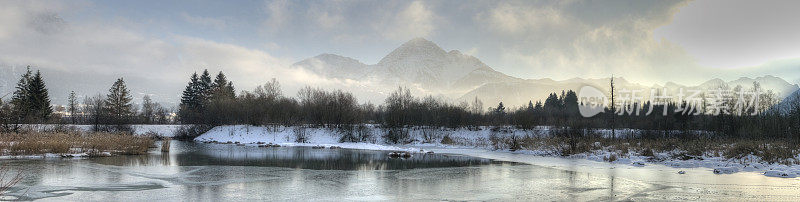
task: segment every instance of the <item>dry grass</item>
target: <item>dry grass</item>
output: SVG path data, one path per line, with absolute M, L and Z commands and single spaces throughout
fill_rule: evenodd
M 656 153 L 668 153 L 671 158 L 684 160 L 693 159 L 701 159 L 705 157 L 724 157 L 730 159 L 743 159 L 750 155 L 759 157 L 763 162 L 785 164 L 799 164 L 800 160 L 796 158 L 800 153 L 800 145 L 793 144 L 789 141 L 777 139 L 773 140 L 763 140 L 708 138 L 647 138 L 613 139 L 591 136 L 572 138 L 561 136 L 527 136 L 514 138 L 500 135 L 491 135 L 489 139 L 491 143 L 488 147 L 496 149 L 512 149 L 513 144 L 521 145 L 521 149 L 528 150 L 551 151 L 552 154 L 565 156 L 603 150 L 612 152 L 621 157 L 632 155 L 647 156 L 656 161 L 666 159 L 657 159 Z M 457 141 L 447 141 L 457 145 L 469 145 L 468 142 Z
M 133 155 L 144 154 L 153 143 L 152 139 L 145 137 L 140 137 L 127 134 L 101 133 L 69 133 L 55 132 L 51 133 L 45 132 L 33 132 L 29 133 L 0 133 L 0 155 L 39 155 L 48 153 L 59 154 L 71 154 L 86 153 L 93 157 L 107 152 L 112 154 Z

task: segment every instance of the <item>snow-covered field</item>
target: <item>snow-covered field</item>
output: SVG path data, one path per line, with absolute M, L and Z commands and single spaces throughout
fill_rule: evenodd
M 295 143 L 295 131 L 302 131 L 294 127 L 279 126 L 269 127 L 238 125 L 235 126 L 222 126 L 216 127 L 196 138 L 194 141 L 228 143 L 235 143 L 253 146 L 260 144 L 277 144 L 283 146 L 336 146 L 353 149 L 390 150 L 417 152 L 423 151 L 419 148 L 475 148 L 482 149 L 488 152 L 510 152 L 500 150 L 492 151 L 493 147 L 490 138 L 494 136 L 508 136 L 512 134 L 518 136 L 538 136 L 547 135 L 549 128 L 545 127 L 538 127 L 532 130 L 504 129 L 499 131 L 484 127 L 469 129 L 435 129 L 411 128 L 407 130 L 413 142 L 409 144 L 397 145 L 386 144 L 384 137 L 386 131 L 375 125 L 366 125 L 371 137 L 368 142 L 352 143 L 339 143 L 341 134 L 334 129 L 326 128 L 302 127 L 306 134 L 306 143 Z M 800 174 L 800 166 L 796 165 L 790 166 L 784 165 L 763 163 L 760 158 L 751 155 L 741 159 L 725 159 L 724 157 L 704 156 L 700 159 L 681 160 L 672 158 L 669 152 L 655 153 L 656 158 L 665 160 L 653 161 L 650 157 L 642 156 L 633 151 L 622 155 L 612 152 L 600 150 L 568 156 L 563 158 L 583 159 L 601 162 L 606 161 L 612 155 L 618 158 L 612 164 L 621 164 L 639 167 L 658 164 L 676 168 L 696 168 L 700 167 L 709 168 L 716 174 L 729 174 L 743 171 L 764 173 L 766 176 L 792 178 Z M 514 153 L 536 156 L 560 156 L 558 152 L 551 149 L 527 150 L 515 151 Z M 441 144 L 441 139 L 446 136 L 458 143 L 454 145 Z M 433 141 L 425 141 L 427 135 L 431 140 Z M 799 155 L 796 159 L 800 159 Z

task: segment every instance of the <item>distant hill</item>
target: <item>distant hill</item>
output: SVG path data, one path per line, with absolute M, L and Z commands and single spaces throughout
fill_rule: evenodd
M 509 76 L 495 70 L 476 58 L 462 53 L 456 50 L 446 51 L 434 43 L 422 38 L 415 38 L 403 44 L 384 57 L 376 64 L 369 65 L 348 57 L 331 54 L 323 54 L 295 63 L 293 67 L 307 70 L 328 78 L 355 80 L 370 84 L 360 90 L 368 91 L 373 99 L 376 94 L 385 95 L 400 86 L 407 86 L 419 95 L 433 95 L 445 97 L 454 101 L 474 99 L 476 97 L 491 105 L 501 101 L 510 106 L 519 106 L 527 104 L 531 100 L 543 100 L 550 93 L 570 89 L 576 90 L 585 85 L 591 85 L 607 92 L 610 78 L 589 79 L 577 78 L 560 81 L 549 79 L 523 79 Z M 730 81 L 713 79 L 696 86 L 688 86 L 670 82 L 663 85 L 646 86 L 629 82 L 622 78 L 615 78 L 617 89 L 664 89 L 673 92 L 680 88 L 699 89 L 706 89 L 741 86 L 746 89 L 752 88 L 754 82 L 759 83 L 763 89 L 773 90 L 780 99 L 800 89 L 797 84 L 791 84 L 780 78 L 769 75 L 755 78 L 744 77 Z
M 787 96 L 779 103 L 775 105 L 772 109 L 773 111 L 777 111 L 778 113 L 785 114 L 789 112 L 795 107 L 800 104 L 800 90 L 799 90 Z

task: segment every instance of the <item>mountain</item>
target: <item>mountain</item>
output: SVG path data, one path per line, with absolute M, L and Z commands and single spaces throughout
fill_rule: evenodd
M 577 90 L 586 85 L 593 86 L 607 93 L 610 78 L 602 78 L 590 79 L 576 78 L 560 81 L 549 79 L 523 79 L 509 76 L 495 70 L 473 56 L 464 54 L 457 50 L 446 51 L 431 41 L 421 38 L 415 38 L 403 44 L 384 57 L 376 64 L 369 65 L 348 57 L 331 54 L 323 54 L 295 63 L 293 67 L 307 70 L 328 78 L 359 81 L 361 85 L 354 91 L 369 93 L 368 99 L 372 102 L 382 102 L 382 98 L 376 95 L 386 95 L 399 86 L 409 87 L 417 95 L 432 95 L 444 97 L 454 101 L 472 100 L 476 97 L 488 104 L 502 102 L 508 106 L 522 106 L 531 101 L 544 100 L 549 93 L 572 89 Z M 781 99 L 800 89 L 797 84 L 791 84 L 780 78 L 768 75 L 754 78 L 743 77 L 736 80 L 726 81 L 719 79 L 712 79 L 696 86 L 688 86 L 670 82 L 660 85 L 646 86 L 629 82 L 622 78 L 615 78 L 616 89 L 643 90 L 639 96 L 646 96 L 650 94 L 649 89 L 665 89 L 673 95 L 681 88 L 701 90 L 741 86 L 745 89 L 751 89 L 755 81 L 764 89 L 771 89 Z
M 786 114 L 797 107 L 800 107 L 800 90 L 798 90 L 787 96 L 779 103 L 774 106 L 771 110 L 782 114 Z
M 292 67 L 305 69 L 329 78 L 348 79 L 363 81 L 370 81 L 379 87 L 392 88 L 399 86 L 411 87 L 423 93 L 455 97 L 487 83 L 522 81 L 522 79 L 512 77 L 496 71 L 476 58 L 454 50 L 448 52 L 432 42 L 422 38 L 415 38 L 403 44 L 381 59 L 377 64 L 367 65 L 351 58 L 332 54 L 323 54 L 295 63 Z
M 332 54 L 322 54 L 296 63 L 295 62 L 294 66 L 302 67 L 317 74 L 335 78 L 350 79 L 362 79 L 366 71 L 369 71 L 369 66 L 351 58 Z

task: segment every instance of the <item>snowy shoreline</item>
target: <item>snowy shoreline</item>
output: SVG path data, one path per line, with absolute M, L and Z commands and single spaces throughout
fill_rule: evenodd
M 222 126 L 216 127 L 193 140 L 200 142 L 233 143 L 249 146 L 272 144 L 283 146 L 320 146 L 329 147 L 333 146 L 350 149 L 385 150 L 415 152 L 424 152 L 430 149 L 477 149 L 489 152 L 507 153 L 511 151 L 493 150 L 488 142 L 492 132 L 487 128 L 482 128 L 475 130 L 460 129 L 439 131 L 436 132 L 445 133 L 448 137 L 465 141 L 470 141 L 475 145 L 467 146 L 441 144 L 439 139 L 433 143 L 421 143 L 420 137 L 426 133 L 431 133 L 428 129 L 413 128 L 409 129 L 409 135 L 414 141 L 409 144 L 402 144 L 396 145 L 386 144 L 383 138 L 384 130 L 374 125 L 368 125 L 367 129 L 371 135 L 367 142 L 349 143 L 340 143 L 338 139 L 342 136 L 334 129 L 328 128 L 302 127 L 307 138 L 305 143 L 297 143 L 293 141 L 295 135 L 296 127 L 275 126 L 271 127 L 236 125 L 234 126 Z M 764 163 L 757 157 L 750 155 L 740 159 L 726 159 L 722 157 L 703 156 L 702 159 L 694 159 L 682 160 L 673 158 L 666 152 L 655 153 L 654 156 L 659 157 L 660 161 L 652 161 L 650 157 L 642 156 L 631 151 L 627 154 L 618 156 L 616 160 L 608 164 L 620 164 L 638 167 L 653 165 L 662 165 L 674 168 L 710 168 L 714 174 L 730 174 L 740 172 L 756 172 L 771 177 L 794 178 L 800 175 L 800 165 L 789 166 L 785 165 Z M 599 162 L 608 162 L 608 158 L 615 153 L 608 151 L 598 150 L 567 156 L 561 156 L 551 150 L 519 150 L 511 153 L 535 156 L 554 157 L 568 159 L 582 159 Z M 546 132 L 547 128 L 540 128 L 536 130 L 515 130 L 505 131 L 509 134 L 522 135 L 539 135 Z

